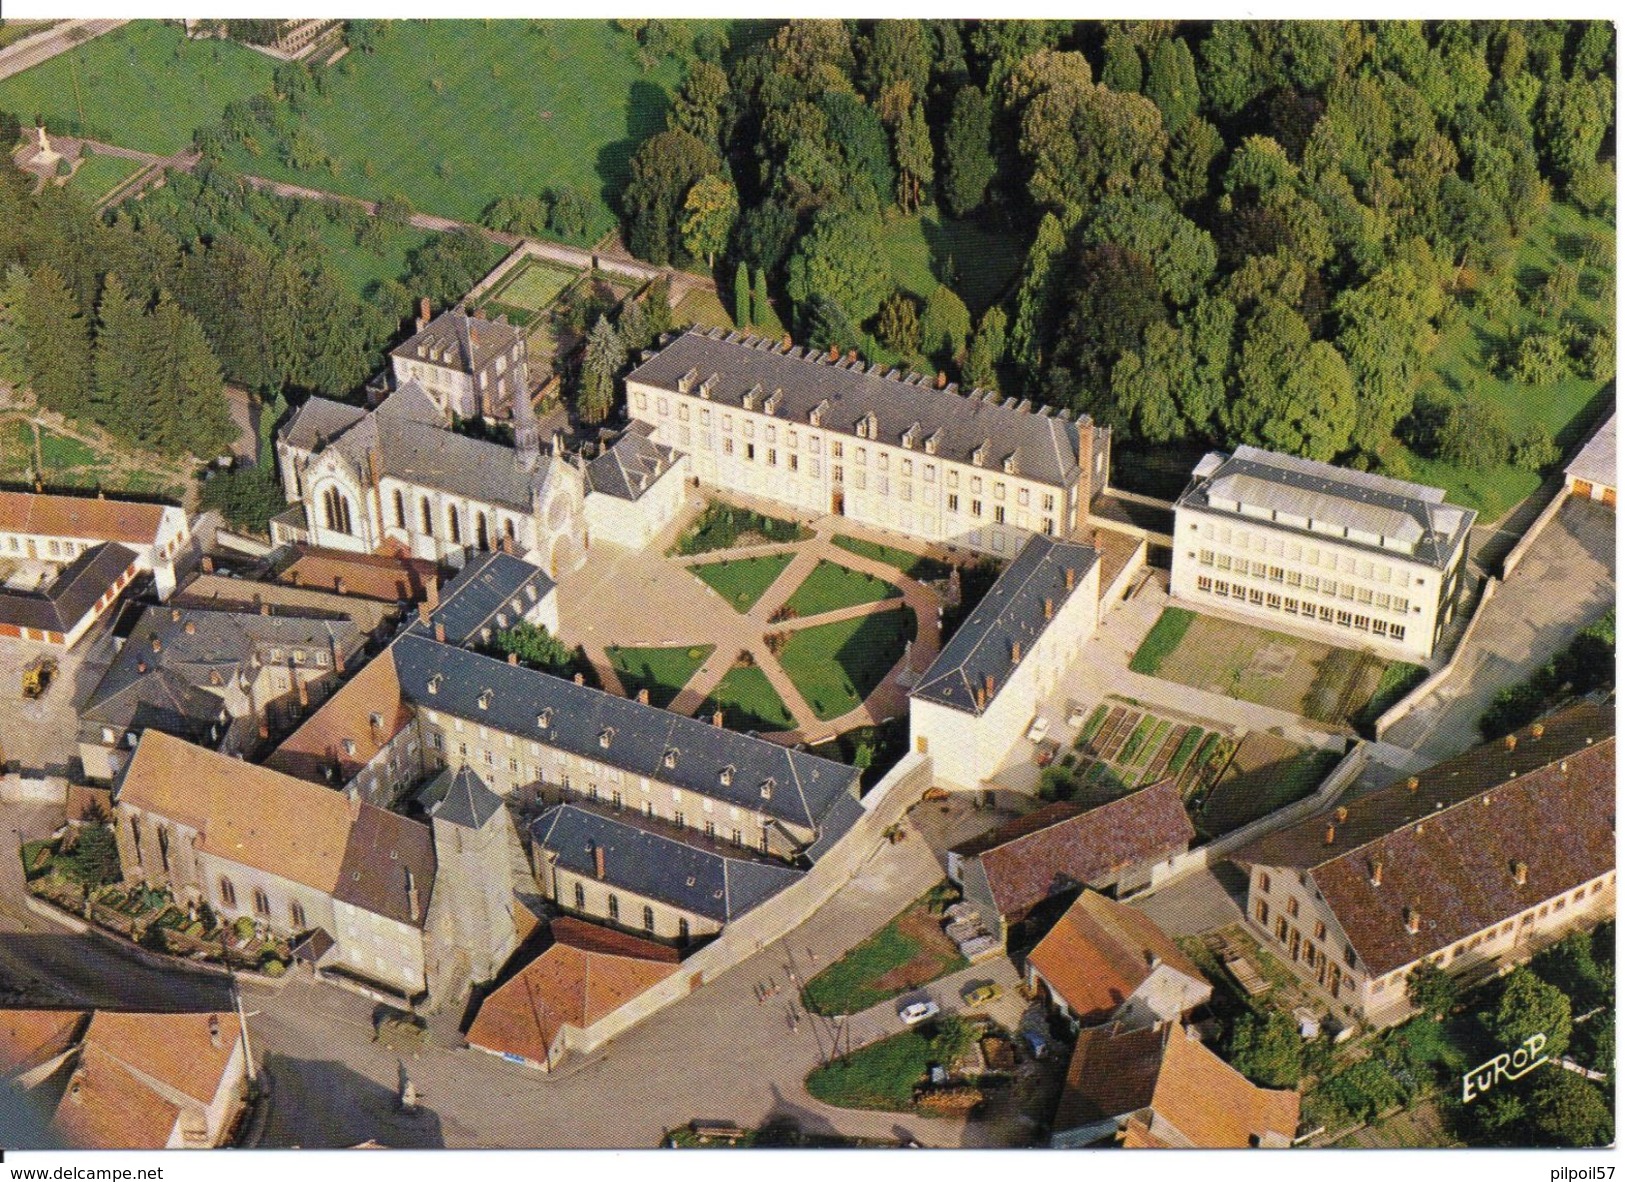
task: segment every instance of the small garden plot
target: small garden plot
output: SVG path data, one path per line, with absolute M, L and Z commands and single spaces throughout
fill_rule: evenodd
M 776 732 L 794 729 L 795 721 L 764 672 L 753 665 L 736 664 L 719 682 L 702 708 L 700 717 L 708 719 L 718 710 L 722 711 L 725 725 L 730 729 L 742 731 Z
M 770 516 L 713 500 L 683 534 L 671 553 L 677 556 L 691 556 L 718 550 L 776 543 L 788 544 L 805 540 L 812 535 L 806 528 L 794 522 Z
M 858 1049 L 813 1071 L 806 1080 L 807 1091 L 816 1099 L 840 1107 L 889 1111 L 908 1111 L 916 1109 L 916 1093 L 932 1062 L 946 1065 L 963 1056 L 976 1036 L 973 1028 L 953 1014 L 938 1021 L 922 1025 Z
M 639 690 L 648 689 L 651 704 L 663 708 L 667 707 L 714 650 L 714 645 L 664 648 L 608 648 L 606 652 L 627 694 L 635 696 Z
M 833 544 L 850 552 L 894 567 L 907 577 L 924 582 L 937 581 L 948 577 L 952 569 L 947 563 L 895 547 L 845 535 L 835 535 L 832 540 Z
M 783 573 L 793 560 L 794 554 L 788 552 L 749 558 L 690 566 L 689 571 L 710 586 L 741 614 L 748 613 L 762 596 Z
M 913 609 L 904 607 L 793 631 L 777 656 L 785 672 L 821 721 L 836 718 L 858 707 L 876 689 L 901 658 L 905 646 L 915 635 L 916 623 Z
M 494 302 L 535 315 L 545 310 L 583 273 L 579 270 L 536 258 L 524 258 L 485 296 L 487 303 Z
M 826 1015 L 853 1014 L 968 966 L 942 928 L 942 910 L 953 891 L 945 882 L 932 888 L 878 931 L 808 981 L 803 991 L 803 1003 L 809 1011 Z
M 902 596 L 901 590 L 894 585 L 872 575 L 855 571 L 826 560 L 820 560 L 814 569 L 786 602 L 785 608 L 796 617 L 809 617 Z
M 1203 832 L 1214 838 L 1242 827 L 1314 792 L 1341 757 L 1334 752 L 1302 748 L 1273 737 L 1255 732 L 1247 735 L 1241 742 L 1227 772 L 1195 810 L 1193 820 Z

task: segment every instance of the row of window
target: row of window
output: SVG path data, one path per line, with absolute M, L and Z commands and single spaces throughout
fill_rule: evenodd
M 621 922 L 621 905 L 618 895 L 612 892 L 606 896 L 606 913 L 611 922 Z M 585 887 L 580 881 L 574 884 L 574 906 L 576 911 L 587 912 L 587 904 Z M 655 930 L 655 913 L 652 906 L 645 904 L 642 909 L 642 925 L 644 932 L 652 934 Z M 678 941 L 686 942 L 690 937 L 691 933 L 689 920 L 680 917 L 678 921 Z
M 1275 593 L 1198 575 L 1196 585 L 1199 592 L 1246 602 L 1251 606 L 1261 607 L 1325 624 L 1366 632 L 1401 642 L 1406 634 L 1406 626 L 1326 605 L 1317 606 Z
M 1308 565 L 1346 574 L 1368 582 L 1385 583 L 1407 586 L 1411 576 L 1405 567 L 1286 539 L 1272 531 L 1257 532 L 1205 521 L 1191 526 L 1202 540 Z
M 89 543 L 70 541 L 60 541 L 56 539 L 50 539 L 47 543 L 48 554 L 52 557 L 71 558 L 91 547 Z M 21 553 L 23 549 L 19 536 L 12 535 L 7 537 L 7 548 L 12 553 Z
M 473 513 L 473 544 L 478 550 L 490 549 L 492 536 L 487 513 L 481 508 Z M 452 545 L 461 545 L 463 537 L 462 514 L 457 504 L 448 504 L 445 509 L 446 538 Z M 422 495 L 419 506 L 420 532 L 431 539 L 436 537 L 435 515 L 431 498 Z M 402 490 L 394 489 L 392 496 L 394 527 L 410 531 L 405 495 Z M 516 520 L 504 515 L 501 519 L 502 536 L 511 541 L 516 541 Z
M 1411 608 L 1408 598 L 1384 592 L 1373 592 L 1370 587 L 1326 579 L 1258 561 L 1252 561 L 1203 548 L 1197 555 L 1200 566 L 1302 590 L 1306 592 L 1374 606 L 1378 609 L 1403 614 Z
M 254 915 L 269 923 L 272 919 L 272 909 L 269 897 L 263 888 L 254 887 L 252 891 L 252 905 Z M 289 900 L 289 911 L 290 931 L 297 933 L 305 931 L 309 926 L 305 910 L 299 900 Z M 218 879 L 219 896 L 224 907 L 235 910 L 237 906 L 237 895 L 235 885 L 229 877 L 223 875 Z

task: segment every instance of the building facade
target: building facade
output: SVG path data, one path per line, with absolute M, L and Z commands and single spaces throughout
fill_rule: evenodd
M 966 394 L 926 379 L 757 338 L 714 331 L 677 334 L 640 364 L 626 379 L 629 416 L 650 428 L 654 441 L 691 455 L 694 476 L 704 487 L 778 502 L 796 513 L 847 516 L 858 522 L 922 539 L 1013 558 L 1030 535 L 1072 536 L 1107 479 L 1109 432 L 1091 422 L 977 390 Z
M 1338 1018 L 1386 1026 L 1412 1015 L 1406 978 L 1424 962 L 1473 982 L 1519 962 L 1576 927 L 1591 926 L 1615 914 L 1614 833 L 1615 757 L 1612 712 L 1582 705 L 1260 840 L 1233 857 L 1250 872 L 1247 923 L 1252 932 Z
M 132 550 L 118 543 L 102 543 L 86 549 L 64 567 L 50 569 L 43 584 L 28 588 L 15 586 L 15 579 L 0 587 L 0 635 L 67 649 L 77 643 L 113 606 L 140 571 L 140 559 Z
M 1197 466 L 1190 484 L 1176 502 L 1171 595 L 1199 610 L 1230 611 L 1273 627 L 1301 631 L 1338 646 L 1364 648 L 1382 656 L 1420 663 L 1429 660 L 1456 608 L 1475 512 L 1445 503 L 1442 490 L 1242 446 L 1232 454 L 1211 453 Z
M 415 334 L 391 352 L 391 367 L 396 386 L 418 382 L 441 412 L 463 418 L 509 418 L 517 397 L 528 398 L 529 388 L 525 338 L 514 326 L 467 315 L 460 309 L 452 309 L 431 320 L 420 314 Z
M 998 769 L 1096 629 L 1099 617 L 1099 560 L 1093 548 L 1034 535 L 944 647 L 909 696 L 909 725 L 913 749 L 932 758 L 936 782 L 956 789 L 976 789 Z
M 1577 499 L 1598 501 L 1610 508 L 1617 506 L 1618 464 L 1615 425 L 1615 415 L 1611 413 L 1565 468 L 1565 488 L 1568 494 Z
M 176 564 L 190 539 L 188 518 L 182 508 L 167 505 L 116 501 L 100 497 L 75 497 L 38 493 L 0 492 L 0 558 L 64 565 L 103 542 L 116 542 L 131 549 L 137 557 L 139 571 L 152 574 L 159 599 L 167 599 L 177 584 Z
M 641 550 L 669 525 L 682 507 L 692 468 L 688 455 L 652 441 L 637 425 L 587 465 L 585 506 L 590 539 Z

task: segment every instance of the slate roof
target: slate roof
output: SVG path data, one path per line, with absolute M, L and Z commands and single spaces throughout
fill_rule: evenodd
M 487 628 L 499 631 L 516 623 L 554 589 L 555 584 L 542 568 L 502 551 L 477 552 L 441 591 L 438 606 L 432 610 L 428 626 L 418 619 L 410 627 L 419 635 L 432 635 L 434 625 L 444 626 L 446 644 L 464 645 Z M 506 617 L 506 623 L 497 620 L 499 613 Z
M 1164 780 L 1088 811 L 1066 801 L 1048 806 L 953 851 L 963 857 L 979 857 L 1000 914 L 1014 923 L 1044 899 L 1073 887 L 1102 882 L 1123 869 L 1185 851 L 1196 834 L 1172 780 Z
M 439 802 L 430 812 L 434 820 L 443 821 L 473 830 L 479 830 L 503 808 L 501 798 L 489 788 L 476 772 L 465 765 L 454 772 L 449 768 L 444 769 L 425 789 L 425 793 Z
M 393 643 L 394 658 L 404 698 L 422 708 L 470 720 L 711 798 L 804 827 L 821 828 L 841 794 L 855 795 L 859 772 L 854 768 L 542 673 L 408 633 Z M 666 752 L 675 752 L 674 767 L 665 767 Z M 732 767 L 729 784 L 722 783 L 722 771 Z M 484 710 L 478 701 L 490 690 Z M 761 790 L 771 780 L 770 797 Z
M 426 918 L 435 879 L 436 862 L 431 827 L 410 818 L 363 803 L 354 814 L 334 895 L 336 899 L 403 924 L 421 928 Z M 417 894 L 417 911 L 413 912 L 411 886 Z
M 1092 421 L 1032 410 L 989 392 L 959 393 L 955 386 L 938 391 L 930 378 L 828 360 L 827 355 L 796 348 L 784 353 L 779 342 L 714 331 L 691 330 L 676 336 L 631 372 L 626 380 L 677 391 L 680 380 L 692 375 L 694 387 L 711 378 L 710 399 L 723 406 L 741 406 L 746 393 L 759 386 L 762 398 L 783 391 L 776 415 L 788 422 L 808 423 L 811 410 L 828 400 L 821 427 L 855 435 L 857 423 L 871 413 L 878 419 L 877 439 L 899 445 L 904 433 L 917 423 L 922 456 L 926 437 L 939 432 L 936 454 L 945 459 L 971 464 L 973 452 L 985 446 L 982 469 L 1002 473 L 1006 458 L 1014 454 L 1021 477 L 1058 485 L 1073 483 L 1090 457 L 1080 457 L 1080 429 L 1092 429 Z
M 619 820 L 567 804 L 552 807 L 533 823 L 531 830 L 535 846 L 556 855 L 557 866 L 590 879 L 595 876 L 597 851 L 603 852 L 606 884 L 723 923 L 731 922 L 804 877 L 801 871 L 754 857 L 742 850 L 735 856 L 696 847 L 641 827 L 635 819 Z
M 0 491 L 0 532 L 113 541 L 139 546 L 150 546 L 155 542 L 166 511 L 174 511 L 172 506 L 111 500 L 99 497 L 79 497 L 38 493 Z
M 552 944 L 485 998 L 467 1036 L 470 1045 L 499 1053 L 516 1055 L 544 1064 L 565 1025 L 584 1030 L 679 970 L 676 950 L 567 918 L 556 918 L 551 923 Z
M 1087 889 L 1029 953 L 1027 962 L 1043 976 L 1053 991 L 1086 1026 L 1106 1020 L 1154 973 L 1153 960 L 1188 977 L 1199 985 L 1207 983 L 1201 971 L 1146 914 Z
M 663 476 L 669 473 L 681 454 L 674 449 L 654 442 L 645 432 L 635 429 L 646 424 L 639 423 L 622 434 L 621 438 L 586 466 L 587 490 L 624 500 L 637 501 Z
M 337 766 L 336 786 L 354 778 L 412 719 L 412 711 L 402 701 L 391 648 L 387 648 L 326 699 L 264 762 L 272 769 L 320 783 L 327 783 L 327 769 Z M 346 749 L 346 741 L 353 745 L 353 751 Z
M 1242 445 L 1229 456 L 1210 452 L 1198 465 L 1192 480 L 1176 502 L 1176 507 L 1191 507 L 1244 520 L 1262 520 L 1310 539 L 1332 537 L 1375 554 L 1405 554 L 1438 570 L 1448 566 L 1477 516 L 1474 511 L 1445 503 L 1443 490 Z M 1280 513 L 1400 541 L 1401 550 L 1300 526 L 1275 518 Z M 1215 502 L 1234 501 L 1258 511 L 1249 515 Z
M 0 622 L 20 627 L 66 634 L 94 609 L 100 599 L 138 560 L 136 553 L 121 544 L 109 542 L 87 548 L 57 574 L 46 589 L 25 591 L 0 586 Z
M 1029 540 L 937 656 L 910 697 L 936 703 L 974 715 L 981 715 L 1020 665 L 1013 659 L 1018 647 L 1023 660 L 1028 656 L 1051 621 L 1045 618 L 1046 600 L 1058 614 L 1100 557 L 1092 547 L 1036 535 Z M 992 681 L 992 694 L 985 693 L 988 679 Z M 1074 578 L 1071 590 L 1067 584 L 1069 570 Z M 985 691 L 979 706 L 977 690 Z
M 1342 823 L 1329 811 L 1264 838 L 1232 856 L 1238 863 L 1306 870 L 1371 975 L 1393 971 L 1611 871 L 1615 865 L 1616 754 L 1612 713 L 1587 703 L 1544 720 L 1538 739 L 1530 726 L 1516 733 L 1513 751 L 1500 739 L 1439 765 L 1411 778 L 1350 802 Z M 1421 925 L 1418 934 L 1408 932 L 1406 913 L 1414 909 Z M 1527 882 L 1518 886 L 1512 867 L 1524 863 Z M 1373 885 L 1373 867 L 1381 863 L 1380 883 Z
M 459 309 L 452 309 L 442 313 L 391 352 L 391 356 L 414 360 L 456 369 L 464 373 L 474 373 L 488 365 L 499 355 L 512 348 L 520 340 L 518 331 L 509 325 L 469 316 Z M 437 352 L 450 351 L 439 356 L 420 356 L 419 347 Z
M 313 452 L 321 449 L 366 417 L 367 413 L 363 408 L 321 397 L 310 397 L 301 405 L 281 431 L 282 438 L 290 445 L 301 450 Z
M 1619 479 L 1615 424 L 1615 415 L 1611 413 L 1597 429 L 1565 469 L 1566 474 L 1572 478 L 1600 486 L 1612 488 L 1617 487 Z
M 173 604 L 219 610 L 278 615 L 291 614 L 308 618 L 348 618 L 363 632 L 373 634 L 398 612 L 394 605 L 362 596 L 340 595 L 331 590 L 280 582 L 270 583 L 216 574 L 198 574 L 169 600 Z
M 1120 1034 L 1106 1028 L 1081 1032 L 1074 1051 L 1053 1127 L 1058 1133 L 1136 1114 L 1154 1114 L 1163 1131 L 1153 1139 L 1163 1143 L 1195 1148 L 1247 1148 L 1255 1138 L 1270 1135 L 1289 1142 L 1297 1130 L 1300 1102 L 1296 1091 L 1257 1088 L 1176 1022 Z

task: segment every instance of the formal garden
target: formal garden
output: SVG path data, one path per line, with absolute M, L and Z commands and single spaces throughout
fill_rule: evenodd
M 709 718 L 720 711 L 723 716 L 723 725 L 731 729 L 769 733 L 795 729 L 796 721 L 767 676 L 746 651 L 740 653 L 733 664 L 707 697 L 700 711 L 701 718 Z
M 793 561 L 794 553 L 786 552 L 688 566 L 688 570 L 714 589 L 729 605 L 742 614 L 747 614 Z
M 811 536 L 810 531 L 800 524 L 719 501 L 713 500 L 679 538 L 670 553 L 679 557 L 693 556 L 713 551 L 779 543 L 802 542 Z
M 647 689 L 650 703 L 665 709 L 715 650 L 711 644 L 657 648 L 609 647 L 606 653 L 627 694 L 634 696 Z

